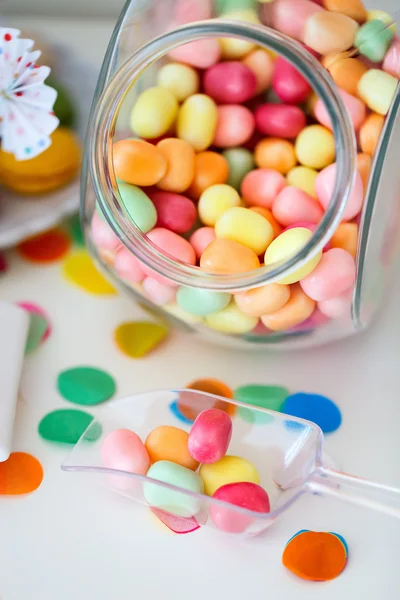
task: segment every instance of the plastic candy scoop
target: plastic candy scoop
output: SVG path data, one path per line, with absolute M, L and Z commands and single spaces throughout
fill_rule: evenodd
M 400 490 L 336 471 L 325 465 L 323 461 L 323 434 L 318 426 L 308 421 L 194 390 L 182 389 L 149 392 L 135 395 L 110 403 L 101 412 L 99 418 L 91 423 L 62 465 L 63 470 L 95 473 L 107 487 L 153 509 L 147 498 L 169 496 L 169 507 L 164 516 L 169 514 L 175 525 L 178 520 L 180 533 L 193 530 L 193 522 L 214 526 L 209 514 L 218 509 L 229 513 L 231 519 L 239 519 L 247 525 L 240 532 L 252 535 L 262 532 L 304 493 L 330 496 L 379 511 L 400 518 Z M 175 406 L 184 407 L 185 413 L 198 414 L 201 410 L 211 408 L 218 403 L 218 408 L 232 415 L 233 432 L 227 454 L 249 460 L 258 472 L 260 484 L 268 494 L 270 502 L 270 512 L 262 513 L 246 509 L 178 486 L 166 481 L 162 482 L 151 478 L 122 470 L 105 468 L 102 463 L 101 450 L 103 439 L 109 432 L 122 428 L 133 430 L 143 441 L 151 431 L 161 425 L 168 425 L 189 431 L 191 426 L 187 418 L 180 419 Z M 99 424 L 103 434 L 97 439 L 92 434 L 92 428 L 99 430 Z M 191 514 L 186 517 L 185 506 L 192 506 Z

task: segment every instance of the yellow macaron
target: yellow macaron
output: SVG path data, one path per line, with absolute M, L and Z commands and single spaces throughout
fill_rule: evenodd
M 79 143 L 75 134 L 69 128 L 60 127 L 51 134 L 52 144 L 43 153 L 32 159 L 21 161 L 16 160 L 13 154 L 0 151 L 0 184 L 15 192 L 28 195 L 35 195 L 49 192 L 64 186 L 75 178 L 79 169 L 81 154 Z

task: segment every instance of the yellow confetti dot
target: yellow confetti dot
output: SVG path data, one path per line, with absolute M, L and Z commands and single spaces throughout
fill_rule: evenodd
M 69 281 L 83 289 L 89 293 L 93 294 L 102 295 L 116 294 L 116 291 L 113 287 L 96 268 L 89 255 L 86 251 L 79 251 L 70 255 L 63 264 L 63 271 L 64 275 Z
M 132 358 L 140 358 L 152 351 L 164 340 L 168 332 L 167 327 L 156 323 L 140 321 L 134 322 L 126 322 L 119 325 L 115 331 L 115 340 L 119 349 L 125 354 Z

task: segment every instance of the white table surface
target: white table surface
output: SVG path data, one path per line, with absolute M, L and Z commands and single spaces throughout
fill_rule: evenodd
M 305 497 L 272 527 L 264 538 L 234 543 L 230 538 L 206 529 L 184 536 L 175 536 L 158 527 L 147 512 L 118 497 L 101 492 L 84 482 L 82 476 L 62 472 L 59 465 L 68 451 L 46 444 L 37 434 L 37 423 L 46 412 L 66 405 L 56 391 L 57 372 L 72 365 L 91 364 L 107 370 L 117 378 L 119 397 L 156 387 L 180 387 L 196 377 L 217 376 L 233 386 L 246 383 L 285 383 L 292 391 L 302 390 L 325 394 L 333 398 L 343 411 L 343 425 L 326 439 L 326 449 L 343 470 L 400 487 L 400 418 L 399 319 L 400 277 L 385 311 L 370 333 L 325 348 L 289 354 L 259 354 L 225 350 L 201 344 L 178 332 L 156 353 L 138 362 L 121 356 L 111 341 L 114 327 L 123 320 L 144 316 L 140 309 L 122 297 L 93 297 L 63 281 L 59 264 L 43 268 L 28 265 L 11 252 L 9 273 L 0 278 L 0 300 L 37 302 L 50 314 L 54 335 L 25 361 L 13 449 L 30 452 L 38 457 L 44 468 L 44 482 L 34 494 L 18 498 L 0 497 L 0 600 L 116 600 L 120 598 L 163 598 L 167 600 L 241 599 L 247 597 L 307 600 L 398 599 L 400 591 L 399 549 L 400 521 L 328 499 Z M 345 536 L 351 552 L 346 572 L 333 582 L 321 584 L 303 582 L 290 575 L 281 565 L 281 556 L 285 543 L 299 528 L 337 532 Z M 10 24 L 37 29 L 59 42 L 69 44 L 95 65 L 99 65 L 112 30 L 112 22 L 39 21 L 19 19 Z

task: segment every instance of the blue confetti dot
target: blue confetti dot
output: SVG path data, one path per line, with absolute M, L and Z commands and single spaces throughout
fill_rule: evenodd
M 177 402 L 178 401 L 173 401 L 169 406 L 169 407 L 171 411 L 178 419 L 179 420 L 186 424 L 193 424 L 194 421 L 187 418 L 181 413 L 178 407 Z
M 0 56 L 3 52 L 3 48 L 0 47 Z
M 40 147 L 44 147 L 45 145 L 45 140 L 41 139 L 43 140 L 39 140 L 38 145 Z
M 341 425 L 342 419 L 341 412 L 335 403 L 327 397 L 321 395 L 302 392 L 299 392 L 287 397 L 282 408 L 282 412 L 293 417 L 298 417 L 313 422 L 319 426 L 324 433 L 329 433 L 335 431 Z
M 28 147 L 26 149 L 25 147 L 25 152 L 26 154 L 30 154 L 32 152 L 32 148 Z
M 344 537 L 339 534 L 335 532 L 328 532 L 331 534 L 337 537 L 343 544 L 345 548 L 346 554 L 347 557 L 349 552 L 349 551 L 347 542 Z

